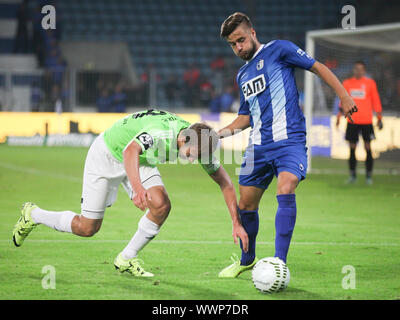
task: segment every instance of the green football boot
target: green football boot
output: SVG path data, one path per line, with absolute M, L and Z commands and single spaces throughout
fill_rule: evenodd
M 132 276 L 141 277 L 151 277 L 155 276 L 152 273 L 145 271 L 141 265 L 143 262 L 142 260 L 137 258 L 133 258 L 129 260 L 125 260 L 122 256 L 121 252 L 115 259 L 114 261 L 114 265 L 117 270 L 121 273 L 126 272 L 130 273 Z
M 35 204 L 30 202 L 27 202 L 22 205 L 21 215 L 13 230 L 13 237 L 12 235 L 13 242 L 15 246 L 20 247 L 23 243 L 25 239 L 29 234 L 38 224 L 34 223 L 31 217 L 31 212 L 34 208 L 38 208 Z
M 236 254 L 232 254 L 231 259 L 233 263 L 227 267 L 222 270 L 218 275 L 219 278 L 235 278 L 239 276 L 244 271 L 252 269 L 255 264 L 256 264 L 258 260 L 257 256 L 254 260 L 250 265 L 245 265 L 247 266 L 240 265 L 240 260 Z

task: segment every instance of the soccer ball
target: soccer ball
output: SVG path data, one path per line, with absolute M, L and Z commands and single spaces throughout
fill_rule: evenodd
M 284 262 L 278 258 L 274 257 L 265 257 L 267 258 L 260 259 L 255 265 L 252 271 L 252 280 L 255 287 L 262 292 L 266 293 L 270 293 L 278 291 L 283 289 L 287 287 L 289 283 L 290 279 L 290 273 L 288 268 Z

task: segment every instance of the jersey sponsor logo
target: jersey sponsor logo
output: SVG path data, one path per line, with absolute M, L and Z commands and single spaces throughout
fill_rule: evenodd
M 242 85 L 242 90 L 245 97 L 247 99 L 260 93 L 264 91 L 266 87 L 266 83 L 265 79 L 264 74 L 262 74 L 258 76 L 253 78 L 246 82 Z
M 264 64 L 264 60 L 262 59 L 260 60 L 259 60 L 256 66 L 257 71 L 258 70 L 261 70 L 263 68 Z
M 137 137 L 138 139 L 143 145 L 145 149 L 146 150 L 151 147 L 153 146 L 154 141 L 152 137 L 152 136 L 145 132 L 144 132 Z
M 365 90 L 363 89 L 351 89 L 350 91 L 350 95 L 354 98 L 361 99 L 365 99 L 366 93 L 365 95 Z

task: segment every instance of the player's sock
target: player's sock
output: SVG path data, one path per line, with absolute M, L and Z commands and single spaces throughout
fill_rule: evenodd
M 247 254 L 243 249 L 243 245 L 240 239 L 240 246 L 242 250 L 241 261 L 241 265 L 248 265 L 252 263 L 255 259 L 256 239 L 258 233 L 259 225 L 259 220 L 258 209 L 254 211 L 247 211 L 238 209 L 240 216 L 242 225 L 247 233 L 249 242 L 248 250 Z
M 295 194 L 284 194 L 280 195 L 277 195 L 278 207 L 277 213 L 275 219 L 275 228 L 276 232 L 275 241 L 275 257 L 278 257 L 286 263 L 287 254 L 289 249 L 290 243 L 296 220 L 296 215 L 297 211 L 296 206 L 296 201 Z
M 349 162 L 350 174 L 354 179 L 356 176 L 356 168 L 357 162 L 355 154 L 356 149 L 350 148 L 350 155 Z
M 138 252 L 145 247 L 145 245 L 149 242 L 158 234 L 160 230 L 160 226 L 153 222 L 146 217 L 148 210 L 145 215 L 141 218 L 138 224 L 138 229 L 128 244 L 122 252 L 122 257 L 127 260 L 129 260 L 137 256 Z
M 58 231 L 72 233 L 72 226 L 71 228 L 73 218 L 78 214 L 71 211 L 62 211 L 60 212 L 43 210 L 43 209 L 37 207 L 32 210 L 31 215 L 33 222 L 39 224 L 43 224 Z
M 366 162 L 366 174 L 367 178 L 371 178 L 372 174 L 373 166 L 373 159 L 371 150 L 367 150 L 366 153 L 367 153 Z

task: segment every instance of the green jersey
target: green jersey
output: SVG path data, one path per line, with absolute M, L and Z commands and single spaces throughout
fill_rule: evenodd
M 177 138 L 181 130 L 189 127 L 191 124 L 175 114 L 169 112 L 158 110 L 151 109 L 131 114 L 123 118 L 118 121 L 104 132 L 104 139 L 107 146 L 114 157 L 121 162 L 123 162 L 123 151 L 134 141 L 141 147 L 142 151 L 139 157 L 140 165 L 154 166 L 169 161 L 176 161 L 178 157 Z M 212 160 L 205 164 L 201 164 L 208 174 L 214 173 L 221 166 L 216 158 L 212 156 Z

